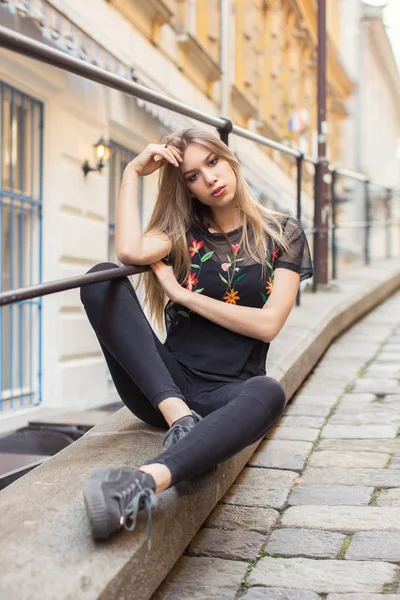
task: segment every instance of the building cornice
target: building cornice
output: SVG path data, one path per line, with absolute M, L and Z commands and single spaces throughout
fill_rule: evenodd
M 24 32 L 23 24 L 28 23 L 32 25 L 27 35 L 44 42 L 68 54 L 101 68 L 163 94 L 166 92 L 153 83 L 142 73 L 138 73 L 132 66 L 131 60 L 119 52 L 115 46 L 106 39 L 102 38 L 101 42 L 96 40 L 100 36 L 87 23 L 84 19 L 71 11 L 64 0 L 39 0 L 15 11 L 15 0 L 0 0 L 0 13 L 5 12 L 13 17 L 11 27 L 19 31 Z M 157 119 L 168 129 L 183 129 L 194 125 L 193 121 L 184 116 L 139 98 L 134 97 L 136 104 Z

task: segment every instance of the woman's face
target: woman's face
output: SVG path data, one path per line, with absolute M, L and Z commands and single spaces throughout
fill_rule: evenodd
M 227 207 L 233 200 L 236 193 L 237 182 L 235 173 L 229 163 L 225 160 L 218 157 L 213 151 L 198 143 L 191 143 L 185 150 L 181 167 L 185 181 L 191 195 L 195 197 L 204 204 L 213 207 Z

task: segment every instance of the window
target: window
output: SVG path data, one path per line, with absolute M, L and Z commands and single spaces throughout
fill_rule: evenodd
M 127 165 L 137 154 L 131 150 L 111 140 L 111 147 L 109 167 L 109 216 L 108 257 L 111 262 L 117 262 L 115 251 L 115 226 L 116 210 L 123 171 Z M 142 214 L 143 190 L 143 186 L 142 177 L 139 180 L 139 203 L 141 223 L 143 219 Z
M 0 281 L 1 291 L 32 285 L 41 281 L 41 246 L 42 188 L 43 104 L 0 81 L 0 225 L 2 237 L 0 247 Z M 41 297 L 0 308 L 0 411 L 37 404 L 41 401 Z
M 220 79 L 221 75 L 220 62 L 220 5 L 219 0 L 179 0 L 177 17 L 178 33 L 177 38 L 178 44 L 185 57 L 189 60 L 190 69 L 184 59 L 181 66 L 187 69 L 186 75 L 193 76 L 193 66 L 197 74 L 202 77 L 208 93 L 210 93 L 209 84 Z M 199 84 L 196 76 L 196 83 Z
M 173 16 L 173 10 L 174 4 L 169 0 L 106 0 L 111 4 L 139 29 L 142 33 L 154 41 L 158 40 L 160 28 L 165 24 L 170 22 Z

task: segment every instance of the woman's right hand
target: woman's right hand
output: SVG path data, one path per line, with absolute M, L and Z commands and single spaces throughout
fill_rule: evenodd
M 172 145 L 169 146 L 156 144 L 150 144 L 126 166 L 126 171 L 134 170 L 140 176 L 145 176 L 152 173 L 169 162 L 178 168 L 183 160 L 180 151 Z

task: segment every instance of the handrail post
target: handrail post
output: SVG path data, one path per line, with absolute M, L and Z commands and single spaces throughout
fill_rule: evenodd
M 318 170 L 316 201 L 316 227 L 318 231 L 316 242 L 318 247 L 317 256 L 314 267 L 315 271 L 314 275 L 317 285 L 328 285 L 329 277 L 328 259 L 329 253 L 329 231 L 328 227 L 329 207 L 328 192 L 324 177 L 327 172 L 328 163 L 327 158 L 327 142 L 328 132 L 326 104 L 327 100 L 327 27 L 326 10 L 327 0 L 318 0 L 317 4 L 317 118 L 318 136 L 317 140 L 318 156 L 321 166 Z
M 386 222 L 385 226 L 386 232 L 386 258 L 391 258 L 392 254 L 392 234 L 391 227 L 392 205 L 392 189 L 387 187 L 386 192 L 385 200 L 386 218 Z
M 317 239 L 318 235 L 317 228 L 317 219 L 316 215 L 317 209 L 317 190 L 319 175 L 318 171 L 320 167 L 319 160 L 314 166 L 314 212 L 313 225 L 314 229 L 313 236 L 313 254 L 314 272 L 312 284 L 312 291 L 314 294 L 317 290 L 317 283 L 316 279 L 315 266 L 317 262 L 318 258 L 318 244 Z
M 337 279 L 337 250 L 336 227 L 336 188 L 337 172 L 334 168 L 331 173 L 331 204 L 332 226 L 332 279 L 335 280 Z
M 315 271 L 314 277 L 316 285 L 322 284 L 323 285 L 327 284 L 329 280 L 328 267 L 329 243 L 329 209 L 327 187 L 324 176 L 327 172 L 328 163 L 324 156 L 317 162 L 319 163 L 316 171 L 315 192 L 315 200 L 314 227 L 316 231 L 315 244 L 316 244 L 314 265 Z
M 225 120 L 225 123 L 223 127 L 218 127 L 217 130 L 220 136 L 221 141 L 223 141 L 228 147 L 229 145 L 229 135 L 232 131 L 233 127 L 233 123 L 229 118 L 225 117 L 220 117 Z
M 370 192 L 370 182 L 368 179 L 365 181 L 364 188 L 365 212 L 365 218 L 366 224 L 365 231 L 364 252 L 364 256 L 365 264 L 368 265 L 370 264 L 370 231 L 371 227 Z
M 315 165 L 314 188 L 314 267 L 313 292 L 317 292 L 317 285 L 327 283 L 328 277 L 328 241 L 327 236 L 328 206 L 325 202 L 325 188 L 324 175 L 326 171 L 327 165 L 326 159 L 322 156 Z
M 302 167 L 304 156 L 303 152 L 296 158 L 297 174 L 297 198 L 296 215 L 299 222 L 301 225 L 302 211 L 302 203 L 301 199 L 302 187 Z M 299 286 L 298 292 L 296 298 L 296 306 L 300 306 L 301 292 Z

